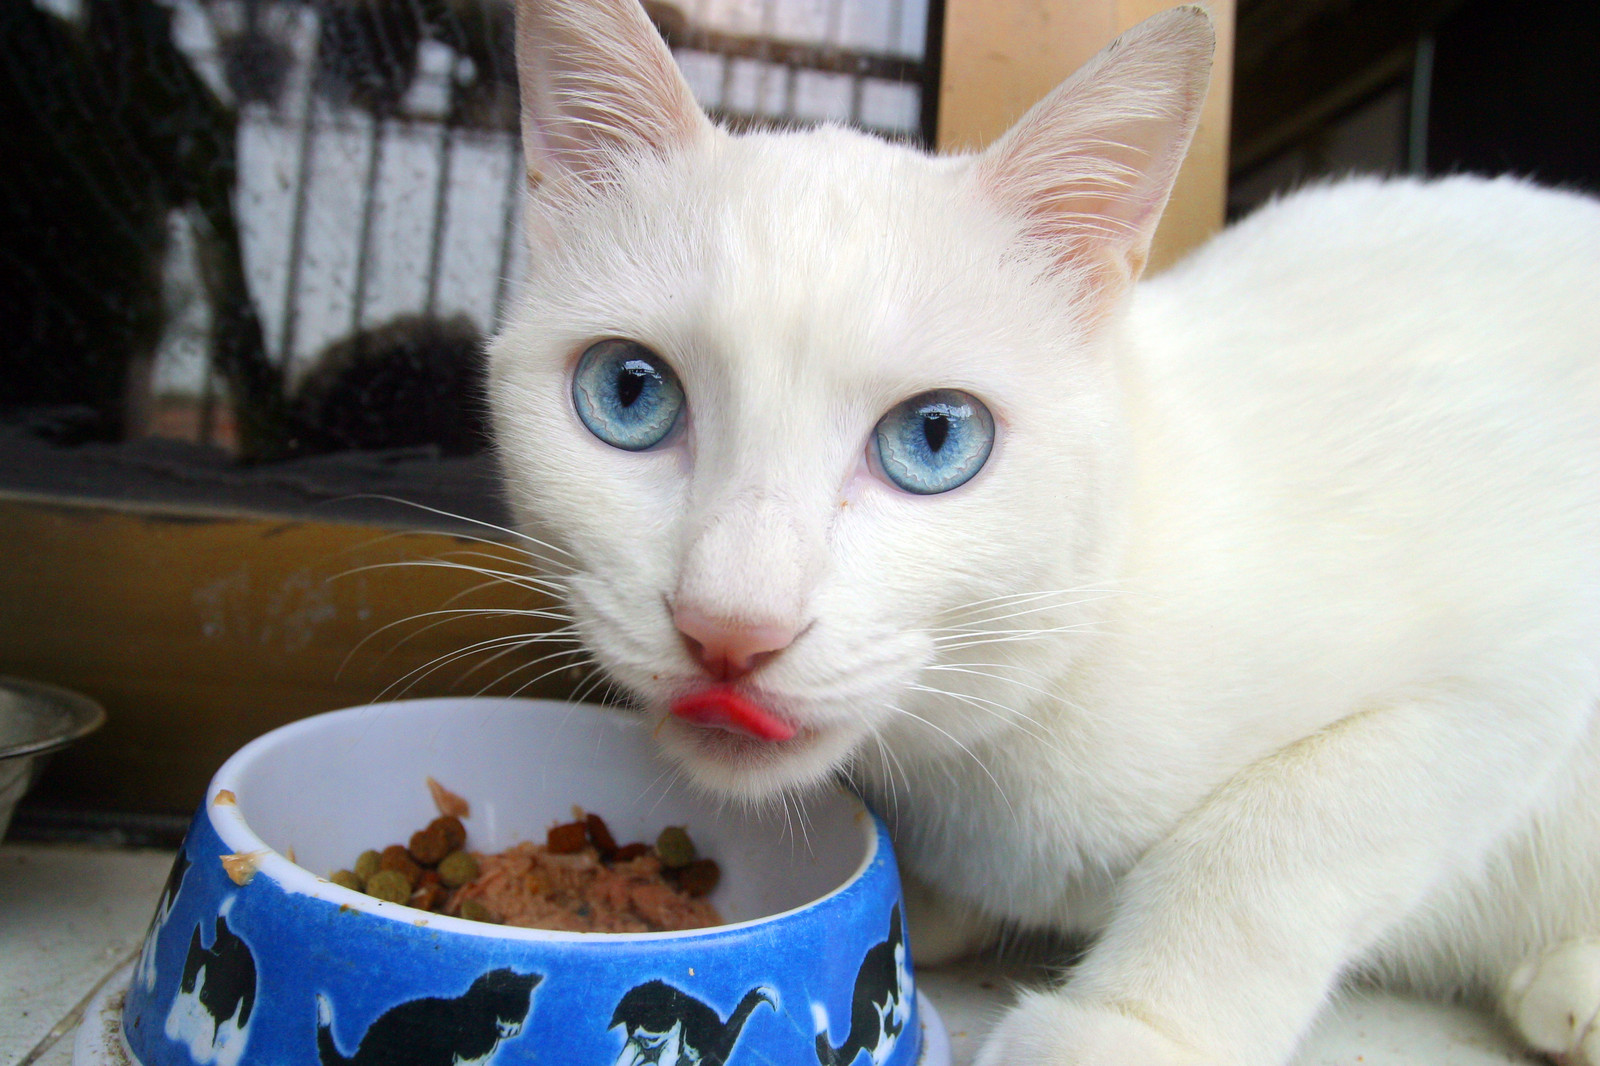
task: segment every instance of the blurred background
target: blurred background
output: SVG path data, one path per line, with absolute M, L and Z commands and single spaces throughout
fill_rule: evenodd
M 509 2 L 499 0 L 6 0 L 0 94 L 9 145 L 31 161 L 0 178 L 5 321 L 23 324 L 4 351 L 3 415 L 32 434 L 64 443 L 157 437 L 196 442 L 253 463 L 352 449 L 428 448 L 449 457 L 481 450 L 480 351 L 524 266 L 518 223 L 517 99 Z M 692 0 L 681 7 L 652 2 L 649 8 L 704 106 L 731 126 L 843 122 L 892 137 L 927 141 L 922 107 L 928 0 L 809 3 Z
M 518 223 L 517 103 L 508 0 L 5 0 L 0 47 L 0 109 L 12 162 L 0 179 L 0 301 L 9 335 L 0 356 L 0 413 L 5 433 L 63 445 L 156 438 L 188 442 L 255 464 L 348 450 L 420 449 L 441 458 L 482 450 L 481 353 L 524 266 Z M 1388 173 L 1511 172 L 1592 188 L 1600 169 L 1597 7 L 1573 0 L 1240 0 L 1237 13 L 1226 205 L 1232 215 L 1311 178 L 1354 171 Z M 943 0 L 652 0 L 646 5 L 704 106 L 734 127 L 838 122 L 930 146 L 938 140 L 938 71 L 928 43 L 942 40 Z

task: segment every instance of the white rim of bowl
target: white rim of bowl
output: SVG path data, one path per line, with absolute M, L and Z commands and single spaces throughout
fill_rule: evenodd
M 313 715 L 281 726 L 248 742 L 225 761 L 207 786 L 205 810 L 215 832 L 235 856 L 248 857 L 248 879 L 264 874 L 290 892 L 419 927 L 435 928 L 493 939 L 592 943 L 707 938 L 771 923 L 822 904 L 859 882 L 877 857 L 879 834 L 877 820 L 859 798 L 840 786 L 833 787 L 855 810 L 855 819 L 867 837 L 864 857 L 845 879 L 828 892 L 793 908 L 752 919 L 690 930 L 628 933 L 575 932 L 517 927 L 468 920 L 383 901 L 323 879 L 269 846 L 248 825 L 237 803 L 237 778 L 242 764 L 261 749 L 274 747 L 328 719 L 372 713 L 386 708 L 427 704 L 495 703 L 562 706 L 602 712 L 631 728 L 614 710 L 599 705 L 506 697 L 435 697 L 364 705 Z M 225 791 L 235 798 L 230 802 L 220 798 Z

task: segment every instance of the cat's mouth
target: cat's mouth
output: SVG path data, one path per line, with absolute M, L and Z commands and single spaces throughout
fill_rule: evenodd
M 747 684 L 684 679 L 653 703 L 651 714 L 656 718 L 655 734 L 659 747 L 700 785 L 715 793 L 754 800 L 765 799 L 791 789 L 810 787 L 828 779 L 833 768 L 843 761 L 860 736 L 859 724 L 821 714 L 803 698 L 763 690 Z
M 747 771 L 768 768 L 787 758 L 812 747 L 817 736 L 810 730 L 798 731 L 787 740 L 765 740 L 739 731 L 689 722 L 669 714 L 662 724 L 661 730 L 674 732 L 693 754 L 702 769 L 707 761 L 726 771 Z
M 781 742 L 792 740 L 799 731 L 798 727 L 757 702 L 723 684 L 681 696 L 671 704 L 670 715 L 699 727 L 722 730 L 760 741 Z
M 816 730 L 796 722 L 764 701 L 726 685 L 717 685 L 695 690 L 674 699 L 657 730 L 672 733 L 699 757 L 711 760 L 727 768 L 768 765 L 809 748 L 817 739 Z

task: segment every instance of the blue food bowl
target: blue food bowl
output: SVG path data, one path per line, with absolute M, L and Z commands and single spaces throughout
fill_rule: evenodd
M 141 1066 L 452 1066 L 456 1064 L 790 1064 L 908 1066 L 919 1061 L 923 1032 L 902 920 L 898 875 L 884 826 L 845 790 L 822 793 L 799 810 L 758 814 L 677 788 L 640 722 L 604 708 L 533 700 L 437 699 L 380 704 L 316 716 L 268 733 L 237 752 L 214 777 L 158 904 L 122 1008 L 122 1036 Z M 687 825 L 701 853 L 718 861 L 723 877 L 711 900 L 727 924 L 686 932 L 595 934 L 524 929 L 467 921 L 377 900 L 324 879 L 366 849 L 405 839 L 435 816 L 429 776 L 470 801 L 469 848 L 490 853 L 543 835 L 578 806 L 606 817 L 618 840 L 651 839 L 665 825 Z

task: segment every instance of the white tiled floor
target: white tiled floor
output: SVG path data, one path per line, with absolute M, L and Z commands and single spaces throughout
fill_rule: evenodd
M 0 847 L 0 1066 L 71 1066 L 76 1013 L 98 986 L 136 951 L 173 857 L 170 852 L 57 845 L 6 844 Z M 1519 1054 L 1494 1021 L 1471 1011 L 1386 996 L 1352 996 L 1318 1026 L 1295 1061 L 1298 1066 L 1530 1066 L 1538 1061 Z M 954 1066 L 969 1066 L 978 1045 L 1018 984 L 1043 979 L 1040 968 L 985 962 L 919 973 L 920 985 L 942 1015 L 951 1036 Z
M 11 1066 L 66 1066 L 70 1063 L 75 1013 L 101 982 L 135 954 L 174 856 L 168 851 L 49 845 L 7 844 L 0 847 L 0 1065 Z

